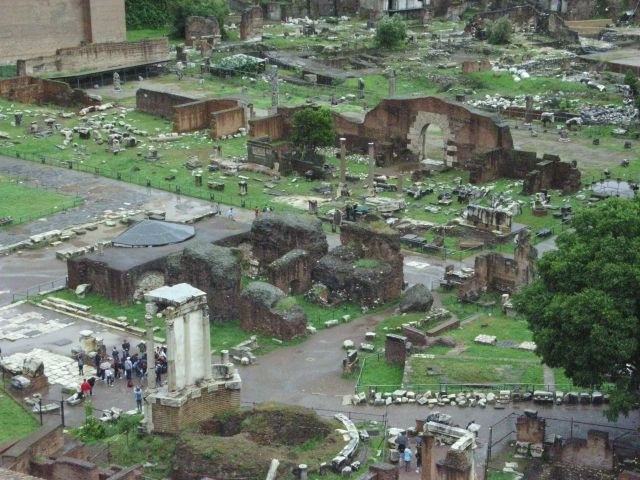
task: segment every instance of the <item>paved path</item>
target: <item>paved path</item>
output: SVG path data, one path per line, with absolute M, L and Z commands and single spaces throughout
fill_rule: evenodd
M 550 367 L 545 364 L 543 364 L 543 368 L 544 384 L 547 385 L 547 390 L 551 391 L 555 391 L 555 375 L 553 371 Z

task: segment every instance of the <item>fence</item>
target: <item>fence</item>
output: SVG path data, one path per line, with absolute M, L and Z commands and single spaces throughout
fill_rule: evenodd
M 637 430 L 616 425 L 582 421 L 577 420 L 573 417 L 564 418 L 542 417 L 545 421 L 545 439 L 551 440 L 558 437 L 565 439 L 586 439 L 590 430 L 606 431 L 609 435 L 609 444 L 614 450 L 614 457 L 618 446 L 622 452 L 624 446 L 624 457 L 638 457 L 640 453 Z M 487 473 L 501 471 L 505 461 L 509 461 L 515 453 L 512 442 L 516 442 L 516 420 L 519 414 L 511 413 L 505 417 L 489 427 L 489 438 L 487 442 L 486 456 L 484 468 L 485 479 L 489 477 Z
M 145 187 L 158 189 L 180 195 L 184 195 L 232 206 L 251 209 L 265 206 L 239 196 L 234 196 L 208 190 L 206 186 L 200 187 L 193 187 L 177 184 L 167 180 L 152 179 L 129 172 L 123 172 L 103 167 L 85 165 L 74 160 L 64 160 L 48 156 L 31 154 L 9 149 L 0 149 L 0 155 L 4 155 L 55 167 L 71 169 L 130 183 Z M 287 210 L 294 208 L 279 204 L 278 209 Z
M 17 301 L 28 300 L 31 298 L 65 288 L 66 288 L 68 277 L 63 277 L 36 285 L 28 288 L 20 292 L 12 292 L 12 303 Z

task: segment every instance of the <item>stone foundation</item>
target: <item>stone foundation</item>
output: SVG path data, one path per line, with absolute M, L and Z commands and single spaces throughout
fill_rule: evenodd
M 0 79 L 0 98 L 10 101 L 28 104 L 46 105 L 51 104 L 66 107 L 83 107 L 98 104 L 96 100 L 92 99 L 80 89 L 73 89 L 66 83 L 26 76 L 4 79 Z
M 299 294 L 304 293 L 310 288 L 312 283 L 311 278 L 312 263 L 309 255 L 305 250 L 295 249 L 268 265 L 267 270 L 268 281 L 286 293 L 293 294 Z

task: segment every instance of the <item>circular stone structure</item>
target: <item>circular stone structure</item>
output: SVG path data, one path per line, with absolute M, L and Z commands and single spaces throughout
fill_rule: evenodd
M 627 181 L 621 181 L 613 179 L 608 179 L 592 183 L 590 188 L 596 197 L 604 198 L 612 196 L 628 198 L 634 198 L 636 186 Z
M 195 233 L 194 226 L 155 220 L 142 220 L 124 232 L 113 240 L 113 245 L 123 247 L 154 247 L 180 243 L 194 237 Z

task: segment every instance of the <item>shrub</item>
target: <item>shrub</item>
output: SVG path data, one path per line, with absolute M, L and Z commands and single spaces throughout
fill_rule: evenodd
M 406 23 L 398 16 L 392 16 L 390 17 L 386 17 L 380 20 L 376 28 L 375 40 L 378 46 L 386 48 L 392 48 L 402 43 L 406 38 Z
M 488 41 L 489 43 L 498 45 L 499 44 L 506 44 L 510 43 L 511 37 L 513 31 L 511 23 L 506 16 L 501 18 L 494 22 L 489 23 L 487 27 Z
M 165 27 L 172 21 L 168 13 L 170 0 L 125 0 L 126 18 L 126 23 L 127 29 L 133 30 L 138 29 L 157 29 Z
M 295 113 L 292 117 L 292 140 L 293 144 L 299 147 L 304 147 L 305 151 L 312 152 L 318 147 L 329 146 L 333 144 L 335 137 L 333 122 L 330 109 L 324 108 L 306 108 Z

